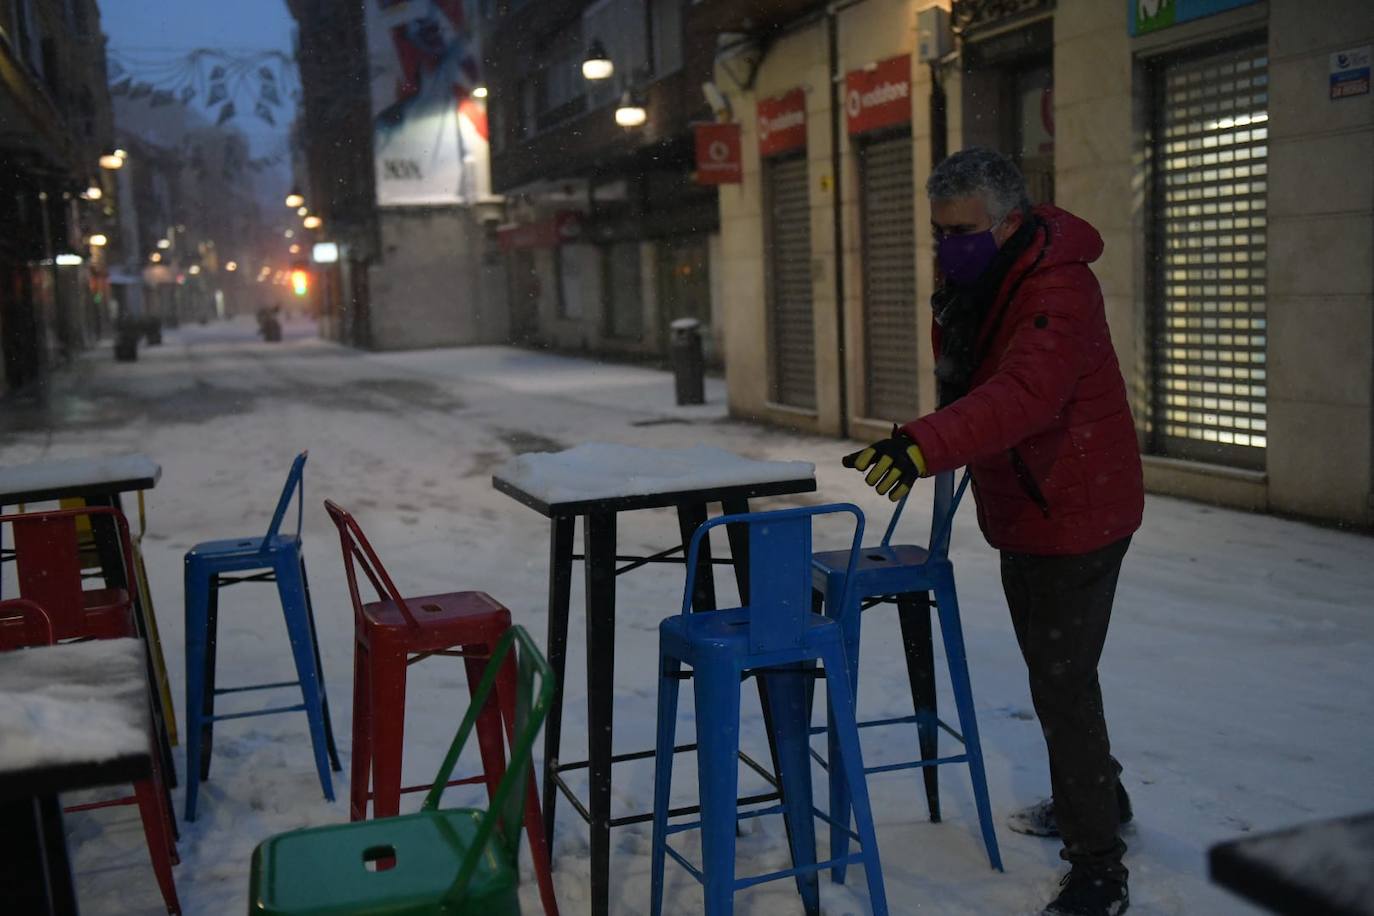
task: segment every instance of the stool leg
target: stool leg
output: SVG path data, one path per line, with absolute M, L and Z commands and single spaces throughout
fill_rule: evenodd
M 159 800 L 160 788 L 151 778 L 134 782 L 134 790 L 154 873 L 165 903 L 168 913 L 177 914 L 181 912 L 172 872 L 172 857 L 169 853 L 170 844 L 165 813 Z M 194 783 L 196 779 L 188 778 L 188 785 Z
M 830 858 L 834 861 L 848 856 L 850 838 L 847 829 L 851 821 L 851 803 L 843 756 L 839 753 L 838 738 L 833 717 L 827 710 L 827 760 L 828 764 L 829 814 L 833 823 L 830 830 Z M 843 574 L 837 574 L 827 577 L 827 591 L 825 601 L 827 616 L 838 620 L 841 630 L 851 696 L 857 697 L 863 596 L 856 593 L 849 607 L 841 608 L 845 583 Z M 832 881 L 838 884 L 845 883 L 847 867 L 844 863 L 831 868 Z
M 502 666 L 502 671 L 498 672 L 494 694 L 478 713 L 475 727 L 489 800 L 493 800 L 506 768 L 502 723 L 502 704 L 514 701 L 513 682 L 514 669 L 513 664 Z M 464 661 L 470 692 L 475 693 L 488 664 L 485 658 L 467 657 Z M 494 646 L 482 645 L 479 649 L 489 655 Z M 465 645 L 465 649 L 479 648 Z M 508 669 L 511 676 L 507 677 Z
M 202 724 L 204 706 L 209 576 L 198 564 L 188 561 L 184 570 L 186 705 L 187 726 L 186 731 L 187 775 L 186 785 L 185 820 L 195 821 L 200 781 L 196 776 L 201 772 L 200 754 L 203 733 Z
M 936 598 L 940 619 L 940 626 L 969 767 L 972 786 L 982 834 L 992 867 L 1001 872 L 1003 867 L 994 827 L 964 643 L 958 610 L 957 598 L 951 573 L 942 584 L 937 587 Z
M 283 552 L 278 555 L 274 568 L 281 603 L 305 706 L 316 764 L 325 800 L 332 802 L 334 798 L 323 720 L 323 695 L 315 660 L 315 650 L 308 623 L 298 557 L 291 553 Z
M 695 710 L 697 724 L 698 768 L 706 916 L 730 916 L 733 905 L 737 812 L 740 688 L 738 671 L 731 665 L 704 666 L 694 670 Z
M 767 680 L 767 693 L 778 754 L 779 772 L 787 830 L 794 868 L 809 866 L 816 862 L 815 836 L 810 764 L 809 729 L 805 706 L 807 666 L 795 665 L 795 673 L 764 674 L 759 676 Z M 815 870 L 794 876 L 806 913 L 812 916 L 819 913 L 819 881 Z
M 682 668 L 679 660 L 668 655 L 661 655 L 658 692 L 657 732 L 654 779 L 653 827 L 651 861 L 651 916 L 661 916 L 664 887 L 665 852 L 675 740 L 677 706 L 680 680 L 676 677 Z
M 322 710 L 328 755 L 334 772 L 342 771 L 335 740 L 329 708 L 328 697 L 324 679 L 324 670 L 321 662 L 318 638 L 305 563 L 303 554 L 300 558 L 300 576 L 304 594 L 307 618 L 309 623 L 311 643 L 314 648 L 315 662 L 322 698 Z
M 842 653 L 834 648 L 827 648 L 822 659 L 828 675 L 826 679 L 829 703 L 834 723 L 833 731 L 838 735 L 838 750 L 842 757 L 863 857 L 873 916 L 887 916 L 887 907 L 875 829 L 867 787 L 849 678 L 832 676 L 845 664 Z
M 939 731 L 930 608 L 928 592 L 900 594 L 897 604 L 917 727 L 921 760 L 933 760 L 939 757 L 938 740 Z M 937 766 L 926 766 L 922 770 L 930 822 L 939 822 L 941 818 Z
M 399 812 L 404 732 L 404 716 L 407 675 L 405 653 L 380 648 L 374 644 L 371 648 L 372 663 L 369 672 L 370 703 L 372 728 L 373 816 L 377 818 L 396 816 Z
M 207 591 L 205 673 L 203 696 L 204 716 L 201 729 L 201 760 L 199 776 L 202 781 L 208 780 L 213 749 L 213 721 L 216 691 L 217 631 L 219 579 L 218 574 L 211 574 Z
M 533 867 L 538 885 L 545 916 L 560 916 L 552 879 L 548 847 L 545 841 L 543 823 L 534 768 L 531 762 L 529 767 L 523 817 Z M 496 703 L 505 728 L 508 741 L 514 741 L 516 730 L 516 700 L 518 693 L 518 672 L 515 660 L 512 655 L 498 674 L 495 686 Z M 470 682 L 475 687 L 478 680 Z
M 370 667 L 372 663 L 371 655 L 365 643 L 359 637 L 355 642 L 352 731 L 352 750 L 350 784 L 350 821 L 366 820 L 372 757 L 372 723 Z

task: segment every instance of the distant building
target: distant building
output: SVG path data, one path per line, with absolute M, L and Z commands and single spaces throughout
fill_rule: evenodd
M 99 156 L 112 150 L 113 136 L 99 11 L 95 0 L 0 0 L 0 368 L 0 391 L 37 384 L 52 366 L 93 341 L 108 325 L 106 272 L 103 251 L 89 243 L 92 236 L 106 234 L 115 216 L 110 199 L 115 183 L 99 166 Z
M 693 317 L 703 324 L 709 359 L 719 363 L 725 319 L 720 310 L 721 250 L 716 189 L 697 182 L 692 124 L 715 120 L 702 86 L 711 80 L 716 34 L 698 26 L 698 5 L 680 0 L 491 0 L 481 3 L 488 60 L 493 189 L 507 198 L 507 220 L 498 230 L 509 286 L 511 333 L 515 342 L 651 358 L 664 356 L 672 320 Z M 606 80 L 585 77 L 583 62 L 595 48 L 614 71 Z M 624 126 L 616 120 L 623 99 L 642 109 L 643 123 Z
M 726 33 L 714 72 L 742 130 L 743 182 L 720 193 L 720 275 L 727 379 L 732 413 L 816 432 L 870 438 L 935 407 L 930 331 L 935 268 L 924 181 L 944 153 L 975 144 L 994 147 L 1018 160 L 1036 200 L 1056 203 L 1089 220 L 1102 232 L 1107 252 L 1094 266 L 1135 408 L 1149 487 L 1156 492 L 1365 526 L 1374 525 L 1374 272 L 1374 95 L 1369 92 L 1374 9 L 1367 0 L 1222 0 L 1155 4 L 1102 0 L 878 0 L 833 4 L 786 0 L 766 4 L 700 0 L 690 14 Z M 784 143 L 775 135 L 780 116 L 794 128 Z

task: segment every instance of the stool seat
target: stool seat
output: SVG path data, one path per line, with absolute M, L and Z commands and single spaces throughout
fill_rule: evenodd
M 665 618 L 660 625 L 660 637 L 667 644 L 674 644 L 688 651 L 687 658 L 705 652 L 720 652 L 735 655 L 748 655 L 750 612 L 749 608 L 737 608 Z M 800 636 L 797 648 L 810 648 L 829 642 L 839 643 L 841 631 L 836 621 L 811 613 L 804 620 L 804 630 Z
M 260 536 L 211 540 L 194 545 L 186 554 L 187 559 L 212 560 L 232 560 L 257 558 L 262 560 L 264 566 L 271 564 L 270 553 L 282 550 L 299 549 L 301 540 L 298 534 L 277 534 L 270 539 Z
M 855 574 L 861 576 L 866 572 L 889 569 L 896 566 L 907 566 L 922 565 L 930 559 L 930 553 L 926 548 L 915 545 L 881 545 L 862 548 L 856 565 Z M 845 572 L 849 559 L 848 550 L 818 552 L 814 555 L 813 566 L 819 569 L 841 573 Z
M 405 635 L 412 652 L 416 641 L 452 645 L 459 641 L 455 636 L 467 639 L 480 634 L 498 634 L 510 625 L 510 611 L 485 593 L 478 591 L 463 591 L 406 598 L 405 603 L 416 617 L 415 626 L 409 621 L 396 601 L 387 599 L 362 605 L 363 623 L 371 630 L 393 630 Z
M 478 809 L 443 809 L 416 815 L 297 830 L 268 839 L 254 851 L 251 882 L 257 894 L 255 912 L 267 914 L 417 914 L 433 914 L 456 878 L 457 868 L 472 847 L 484 812 Z M 518 915 L 516 868 L 490 846 L 479 858 L 466 893 L 464 912 Z M 369 869 L 380 858 L 391 867 Z

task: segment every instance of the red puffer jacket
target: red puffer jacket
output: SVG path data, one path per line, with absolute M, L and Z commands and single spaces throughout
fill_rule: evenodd
M 979 332 L 977 352 L 982 355 L 968 394 L 942 409 L 904 425 L 903 430 L 918 443 L 931 474 L 968 464 L 972 471 L 980 526 L 992 547 L 1010 552 L 1053 555 L 1084 553 L 1101 548 L 1133 533 L 1141 525 L 1144 499 L 1141 461 L 1125 386 L 1111 340 L 1099 284 L 1088 266 L 1104 251 L 1101 237 L 1089 223 L 1052 205 L 1033 210 L 1040 223 L 1034 241 L 1011 268 Z M 939 329 L 934 335 L 938 354 Z

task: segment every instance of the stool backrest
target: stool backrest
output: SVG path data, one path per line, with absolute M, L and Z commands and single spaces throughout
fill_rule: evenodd
M 445 901 L 451 905 L 463 902 L 469 882 L 490 841 L 500 842 L 502 858 L 513 864 L 517 861 L 520 832 L 524 815 L 525 788 L 529 779 L 533 744 L 548 714 L 554 689 L 552 668 L 521 625 L 512 625 L 499 639 L 443 763 L 422 806 L 424 812 L 437 811 L 445 787 L 481 712 L 489 701 L 499 671 L 514 658 L 517 674 L 517 690 L 514 728 L 509 737 L 510 750 L 509 763 L 488 808 L 481 817 L 476 834 L 445 897 Z
M 350 597 L 355 611 L 355 626 L 361 628 L 363 621 L 363 602 L 359 592 L 355 564 L 362 568 L 380 600 L 394 602 L 410 628 L 419 628 L 419 624 L 356 521 L 348 512 L 331 500 L 324 500 L 324 506 L 339 532 Z
M 687 561 L 687 579 L 682 613 L 690 613 L 701 541 L 711 529 L 726 524 L 744 524 L 748 526 L 749 564 L 749 647 L 751 652 L 766 652 L 796 647 L 801 644 L 812 608 L 811 564 L 812 560 L 812 522 L 816 516 L 843 513 L 854 515 L 855 525 L 846 577 L 846 589 L 851 587 L 864 528 L 864 516 L 854 504 L 837 504 L 722 516 L 700 525 L 691 539 Z M 849 597 L 847 593 L 841 606 L 847 608 Z
M 297 517 L 296 532 L 299 536 L 302 529 L 304 495 L 303 490 L 303 469 L 308 456 L 308 451 L 303 451 L 294 459 L 286 482 L 273 515 L 263 542 L 263 551 L 269 550 L 272 542 L 278 534 L 293 497 L 299 492 L 300 498 L 297 505 Z
M 56 641 L 50 616 L 35 602 L 21 598 L 0 600 L 0 650 L 34 646 L 53 645 Z
M 931 533 L 928 543 L 928 553 L 933 558 L 943 558 L 947 556 L 952 530 L 953 520 L 964 492 L 970 480 L 970 472 L 966 469 L 956 491 L 954 484 L 954 471 L 948 471 L 935 475 Z M 890 520 L 881 543 L 885 548 L 889 545 L 911 492 L 910 490 L 898 503 Z
M 0 529 L 7 523 L 12 529 L 19 597 L 40 605 L 48 614 L 55 639 L 60 640 L 81 635 L 85 604 L 82 573 L 83 565 L 78 520 L 86 519 L 99 540 L 102 519 L 107 520 L 114 530 L 124 574 L 124 587 L 131 594 L 137 583 L 132 564 L 132 549 L 127 521 L 121 511 L 110 507 L 80 507 L 0 516 Z

